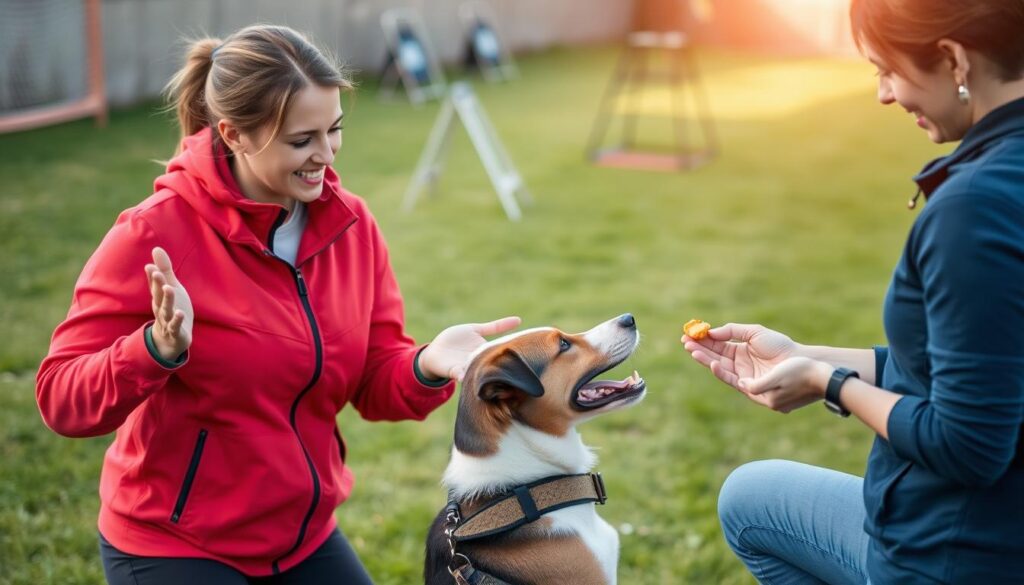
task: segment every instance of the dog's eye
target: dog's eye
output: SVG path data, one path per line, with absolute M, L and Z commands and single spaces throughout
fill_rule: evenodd
M 560 338 L 560 343 L 559 350 L 560 348 L 560 353 L 563 352 L 567 351 L 570 349 L 571 345 L 566 339 L 562 338 Z

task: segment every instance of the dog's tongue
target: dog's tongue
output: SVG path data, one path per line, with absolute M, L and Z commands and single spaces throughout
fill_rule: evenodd
M 602 388 L 616 390 L 622 390 L 630 387 L 636 384 L 640 379 L 639 373 L 635 372 L 629 377 L 621 381 L 605 380 L 592 381 L 580 387 L 581 390 L 590 390 Z
M 604 380 L 592 381 L 580 387 L 581 390 L 605 388 L 620 390 L 628 387 L 631 383 L 629 379 L 625 380 L 619 381 Z

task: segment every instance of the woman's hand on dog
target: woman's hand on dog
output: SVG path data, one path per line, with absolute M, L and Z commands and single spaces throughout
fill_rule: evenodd
M 174 361 L 187 350 L 192 341 L 193 309 L 188 292 L 175 276 L 170 258 L 162 248 L 156 246 L 152 251 L 153 263 L 144 266 L 152 298 L 152 308 L 155 320 L 152 329 L 153 340 L 160 355 L 168 361 Z
M 708 368 L 717 378 L 740 391 L 739 382 L 740 378 L 758 378 L 772 371 L 778 364 L 791 357 L 799 355 L 800 345 L 784 334 L 759 325 L 730 323 L 710 330 L 705 338 L 697 340 L 685 335 L 681 339 L 684 346 L 694 360 Z
M 519 317 L 512 316 L 485 323 L 462 324 L 449 327 L 438 334 L 434 339 L 419 355 L 419 368 L 424 375 L 437 379 L 447 378 L 461 380 L 468 365 L 468 357 L 488 340 L 484 337 L 499 335 L 517 327 L 522 322 Z

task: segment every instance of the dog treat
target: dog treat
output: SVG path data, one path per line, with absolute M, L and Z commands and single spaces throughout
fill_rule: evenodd
M 692 319 L 684 324 L 683 329 L 684 334 L 695 340 L 699 340 L 706 337 L 711 327 L 709 323 L 703 321 L 698 319 Z

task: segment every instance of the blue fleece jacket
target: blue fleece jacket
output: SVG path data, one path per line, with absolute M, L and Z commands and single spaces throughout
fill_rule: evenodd
M 876 348 L 878 385 L 902 395 L 888 419 L 889 441 L 877 438 L 870 455 L 864 485 L 867 518 L 864 529 L 872 536 L 867 565 L 872 584 L 910 583 L 1003 584 L 1024 582 L 1024 451 L 1021 447 L 1021 428 L 1024 421 L 1024 102 L 1021 98 L 987 114 L 970 130 L 952 155 L 932 162 L 915 179 L 928 200 L 911 230 L 884 302 L 884 322 L 889 348 Z

